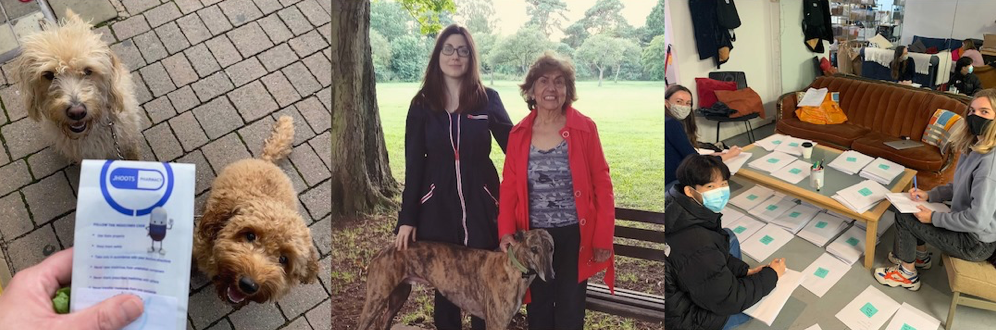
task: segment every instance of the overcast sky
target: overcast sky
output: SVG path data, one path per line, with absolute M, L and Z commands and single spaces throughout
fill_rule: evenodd
M 529 18 L 526 13 L 527 6 L 525 0 L 494 0 L 496 15 L 498 19 L 498 32 L 502 35 L 514 34 Z M 645 25 L 646 16 L 650 13 L 652 9 L 657 2 L 656 0 L 623 0 L 624 8 L 621 13 L 633 27 L 637 28 Z M 565 0 L 568 6 L 568 10 L 566 13 L 568 20 L 561 28 L 565 28 L 573 22 L 583 18 L 584 12 L 595 4 L 597 0 Z M 554 40 L 559 40 L 563 35 L 559 32 L 550 37 Z

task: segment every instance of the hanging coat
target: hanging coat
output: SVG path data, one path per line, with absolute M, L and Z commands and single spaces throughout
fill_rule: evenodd
M 830 15 L 829 0 L 803 0 L 803 9 L 804 13 L 803 17 L 802 26 L 805 38 L 804 42 L 807 48 L 813 52 L 824 53 L 824 47 L 821 40 L 833 42 L 833 35 L 832 26 L 830 22 Z
M 718 67 L 728 60 L 730 51 L 733 47 L 731 30 L 724 28 L 720 25 L 717 13 L 719 9 L 719 1 L 726 1 L 724 0 L 689 0 L 689 6 L 692 18 L 694 34 L 696 40 L 696 44 L 699 54 L 700 60 L 704 60 L 710 58 L 714 58 Z

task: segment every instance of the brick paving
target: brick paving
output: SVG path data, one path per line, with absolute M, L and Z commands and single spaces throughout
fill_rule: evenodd
M 107 0 L 118 10 L 118 17 L 95 28 L 131 71 L 137 87 L 136 94 L 149 121 L 143 132 L 142 158 L 148 160 L 197 164 L 196 213 L 200 213 L 214 177 L 226 164 L 258 153 L 277 116 L 290 115 L 297 120 L 293 154 L 279 166 L 290 176 L 300 197 L 299 209 L 312 230 L 316 247 L 321 253 L 321 272 L 314 283 L 296 287 L 282 300 L 265 305 L 254 304 L 237 310 L 219 300 L 207 278 L 200 274 L 192 274 L 187 327 L 193 329 L 331 329 L 330 230 L 330 146 L 331 93 L 330 4 L 328 0 Z M 0 274 L 16 272 L 37 263 L 54 252 L 72 246 L 80 166 L 70 164 L 35 135 L 38 125 L 27 117 L 14 86 L 13 66 L 9 63 L 0 67 L 0 142 L 0 244 L 6 264 L 0 265 Z

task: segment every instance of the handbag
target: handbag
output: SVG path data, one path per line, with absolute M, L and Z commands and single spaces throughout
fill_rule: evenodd
M 717 0 L 718 3 L 717 8 L 717 17 L 719 26 L 726 29 L 735 29 L 742 25 L 735 4 L 733 0 Z

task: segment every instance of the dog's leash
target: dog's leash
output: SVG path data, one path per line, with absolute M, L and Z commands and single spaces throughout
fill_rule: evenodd
M 113 111 L 111 111 L 106 126 L 108 126 L 110 130 L 117 158 L 121 160 L 125 160 L 124 159 L 123 155 L 120 149 L 116 133 L 116 130 L 114 126 L 114 121 L 111 117 L 115 116 L 114 115 Z
M 530 276 L 537 274 L 535 271 L 527 268 L 519 261 L 518 261 L 513 252 L 511 248 L 507 248 L 507 254 L 514 267 L 516 267 L 522 273 L 522 278 L 526 278 Z

